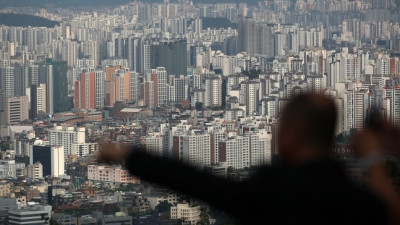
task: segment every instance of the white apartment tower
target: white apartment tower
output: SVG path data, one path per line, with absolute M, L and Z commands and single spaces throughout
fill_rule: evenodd
M 383 91 L 384 107 L 386 110 L 387 118 L 394 124 L 400 125 L 400 88 L 399 86 L 394 84 L 395 80 L 391 81 L 394 82 L 389 86 L 383 87 Z
M 168 77 L 167 72 L 164 67 L 157 67 L 157 69 L 152 71 L 155 72 L 157 76 L 158 92 L 158 105 L 167 105 L 168 101 L 168 90 L 167 83 Z
M 271 148 L 272 134 L 267 132 L 266 130 L 259 130 L 258 132 L 245 134 L 245 136 L 249 136 L 250 138 L 250 165 L 253 166 L 257 166 L 270 165 L 271 163 Z
M 234 136 L 227 139 L 219 143 L 219 162 L 227 162 L 228 167 L 232 167 L 236 169 L 242 169 L 250 166 L 250 138 L 245 136 Z
M 343 126 L 345 131 L 348 131 L 354 128 L 355 129 L 359 130 L 363 128 L 369 107 L 369 94 L 368 90 L 364 89 L 358 90 L 349 90 L 343 94 L 343 98 L 344 122 Z
M 104 107 L 105 93 L 105 77 L 103 71 L 95 71 L 95 107 L 98 108 L 102 108 Z
M 144 148 L 146 152 L 147 153 L 151 155 L 159 157 L 163 157 L 164 151 L 164 139 L 162 135 L 158 134 L 153 134 L 155 135 L 151 135 L 141 138 L 141 144 Z
M 69 155 L 73 154 L 73 146 L 76 144 L 82 144 L 86 143 L 85 140 L 85 128 L 83 127 L 73 128 L 75 127 L 61 126 L 55 126 L 54 128 L 49 130 L 49 144 L 53 146 L 63 146 L 65 150 L 64 158 L 67 160 Z
M 14 97 L 14 86 L 15 88 L 14 81 L 14 75 L 15 68 L 13 67 L 6 67 L 4 68 L 0 68 L 1 74 L 1 87 L 3 94 L 3 95 L 5 98 L 10 97 Z
M 139 73 L 132 71 L 130 73 L 130 100 L 135 102 L 139 101 L 140 97 L 140 86 L 141 88 L 140 77 L 141 76 Z
M 150 43 L 145 43 L 143 46 L 143 71 L 141 71 L 145 74 L 148 74 L 146 73 L 150 72 L 151 67 L 150 64 L 150 54 L 151 48 Z
M 206 78 L 205 79 L 205 98 L 204 107 L 217 107 L 221 106 L 222 102 L 222 80 L 220 75 L 216 75 L 214 76 L 210 76 Z
M 388 54 L 379 54 L 378 57 L 377 61 L 376 74 L 385 75 L 389 75 L 390 73 L 390 58 Z
M 54 146 L 52 147 L 51 148 L 51 176 L 54 177 L 58 177 L 65 174 L 65 162 L 66 160 L 64 158 L 64 147 L 62 146 Z
M 41 85 L 37 86 L 37 97 L 36 95 L 37 103 L 37 110 L 38 114 L 40 112 L 46 113 L 47 111 L 47 107 L 46 109 L 47 104 L 46 97 L 46 85 L 44 84 L 39 84 Z M 32 108 L 31 110 L 33 110 Z
M 246 105 L 246 114 L 249 115 L 253 115 L 253 113 L 258 113 L 259 95 L 260 82 L 253 80 L 248 80 L 243 82 L 240 85 L 240 103 L 242 103 Z
M 192 135 L 187 135 L 182 137 L 182 156 L 183 162 L 187 163 L 188 164 L 200 167 L 211 164 L 210 139 L 210 135 L 208 134 L 190 134 Z

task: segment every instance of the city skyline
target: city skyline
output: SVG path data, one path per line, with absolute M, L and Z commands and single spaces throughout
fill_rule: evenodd
M 280 156 L 278 144 L 279 122 L 286 105 L 297 94 L 316 93 L 328 96 L 336 103 L 338 119 L 335 132 L 335 145 L 332 151 L 351 177 L 357 182 L 364 183 L 365 176 L 355 158 L 348 140 L 351 135 L 363 129 L 368 118 L 376 111 L 394 126 L 400 125 L 400 2 L 393 0 L 278 0 L 256 1 L 127 1 L 38 1 L 19 0 L 0 3 L 0 18 L 11 18 L 13 23 L 7 26 L 8 21 L 0 21 L 0 181 L 0 208 L 10 214 L 10 224 L 21 224 L 25 215 L 34 215 L 38 223 L 47 225 L 46 216 L 60 224 L 104 224 L 114 222 L 118 224 L 176 224 L 183 220 L 204 224 L 204 209 L 209 207 L 204 203 L 130 175 L 125 165 L 105 165 L 97 162 L 96 157 L 104 143 L 120 143 L 143 147 L 149 155 L 177 160 L 213 174 L 238 181 L 247 180 L 260 166 L 273 165 Z M 211 209 L 212 213 L 207 217 L 212 224 L 231 224 L 230 221 Z

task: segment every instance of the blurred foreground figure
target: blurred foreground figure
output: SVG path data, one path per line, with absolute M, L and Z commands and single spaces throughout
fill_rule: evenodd
M 352 141 L 352 147 L 361 159 L 366 169 L 366 174 L 368 178 L 369 186 L 381 199 L 387 207 L 388 213 L 389 224 L 400 224 L 400 197 L 399 190 L 397 190 L 392 179 L 389 175 L 384 160 L 385 156 L 394 156 L 399 159 L 400 137 L 400 130 L 394 126 L 377 114 L 374 113 L 367 123 L 365 129 L 357 134 Z
M 300 95 L 291 100 L 287 105 L 281 119 L 279 134 L 279 152 L 281 163 L 277 166 L 261 168 L 257 174 L 247 181 L 240 183 L 212 176 L 202 172 L 190 166 L 171 160 L 152 157 L 140 151 L 128 151 L 118 147 L 106 149 L 100 156 L 100 161 L 111 162 L 125 161 L 127 167 L 132 174 L 202 200 L 236 218 L 239 223 L 244 225 L 261 224 L 352 224 L 388 224 L 388 206 L 380 194 L 376 194 L 370 189 L 362 189 L 352 184 L 341 167 L 334 162 L 330 158 L 336 120 L 336 109 L 332 99 L 319 95 Z

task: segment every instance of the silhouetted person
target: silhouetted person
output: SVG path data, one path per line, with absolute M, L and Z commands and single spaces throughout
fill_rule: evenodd
M 273 167 L 264 166 L 252 178 L 245 182 L 237 182 L 209 175 L 189 166 L 172 160 L 153 157 L 139 151 L 126 152 L 118 149 L 106 150 L 100 157 L 105 161 L 117 161 L 126 159 L 126 165 L 131 173 L 146 180 L 166 186 L 177 191 L 197 198 L 233 216 L 241 224 L 359 224 L 386 224 L 387 214 L 385 205 L 372 193 L 365 189 L 360 189 L 349 180 L 342 168 L 330 159 L 336 121 L 336 109 L 333 101 L 329 98 L 319 95 L 299 95 L 291 100 L 286 106 L 281 118 L 279 133 L 279 146 L 280 164 Z

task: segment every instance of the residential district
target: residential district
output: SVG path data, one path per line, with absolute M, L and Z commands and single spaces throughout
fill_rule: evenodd
M 322 93 L 333 97 L 338 107 L 337 144 L 332 151 L 356 182 L 363 182 L 363 175 L 346 140 L 351 133 L 362 128 L 371 110 L 377 110 L 395 125 L 400 123 L 400 3 L 390 0 L 275 0 L 261 1 L 254 5 L 242 3 L 201 4 L 186 0 L 156 3 L 132 2 L 114 7 L 66 8 L 7 7 L 1 9 L 1 13 L 17 13 L 41 17 L 58 23 L 53 27 L 0 25 L 0 128 L 1 144 L 0 171 L 0 224 L 7 224 L 93 224 L 231 224 L 225 215 L 196 200 L 130 175 L 123 165 L 108 165 L 97 163 L 95 155 L 105 142 L 126 143 L 144 147 L 149 154 L 176 159 L 197 167 L 215 175 L 237 180 L 246 180 L 260 165 L 270 165 L 278 154 L 277 135 L 279 116 L 289 98 L 299 93 L 311 92 Z

